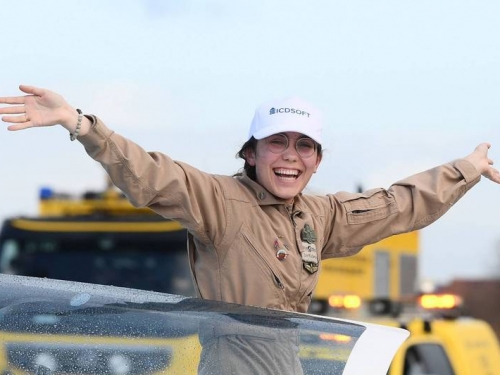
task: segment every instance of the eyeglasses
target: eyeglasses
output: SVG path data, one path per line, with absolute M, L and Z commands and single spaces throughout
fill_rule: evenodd
M 265 138 L 264 141 L 266 145 L 268 150 L 276 154 L 280 154 L 287 150 L 289 146 L 289 138 L 285 134 L 279 133 L 280 134 L 275 134 Z M 316 152 L 317 146 L 316 142 L 310 138 L 298 138 L 295 143 L 295 148 L 300 157 L 305 158 L 312 156 Z

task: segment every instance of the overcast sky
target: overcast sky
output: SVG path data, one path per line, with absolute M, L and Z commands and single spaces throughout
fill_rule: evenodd
M 271 98 L 298 94 L 322 109 L 326 116 L 325 143 L 326 151 L 322 165 L 307 189 L 320 194 L 343 190 L 354 191 L 359 183 L 366 188 L 385 187 L 404 177 L 469 154 L 482 141 L 492 142 L 490 155 L 500 166 L 500 1 L 415 1 L 181 0 L 135 0 L 107 1 L 17 0 L 2 3 L 0 59 L 1 75 L 0 96 L 18 95 L 18 84 L 31 84 L 57 91 L 76 107 L 101 117 L 110 127 L 152 151 L 161 151 L 211 173 L 232 174 L 243 165 L 234 155 L 245 140 L 256 105 Z M 36 213 L 40 186 L 76 193 L 105 187 L 105 173 L 61 127 L 32 130 L 0 133 L 0 217 Z M 484 179 L 439 221 L 421 231 L 421 278 L 443 283 L 455 278 L 486 277 L 500 273 L 500 186 Z

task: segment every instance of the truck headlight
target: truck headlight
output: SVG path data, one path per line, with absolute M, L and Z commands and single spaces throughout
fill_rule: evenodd
M 38 366 L 43 366 L 51 370 L 51 371 L 55 371 L 57 367 L 57 361 L 55 357 L 52 354 L 43 352 L 38 354 L 34 357 L 34 358 L 33 362 L 35 366 L 35 368 Z
M 126 375 L 130 373 L 131 367 L 131 363 L 130 359 L 125 356 L 121 354 L 114 354 L 109 358 L 108 362 L 108 366 L 111 373 L 111 374 L 116 375 Z

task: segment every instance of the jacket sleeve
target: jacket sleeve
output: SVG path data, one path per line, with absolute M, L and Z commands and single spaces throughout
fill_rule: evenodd
M 212 175 L 202 172 L 187 164 L 174 161 L 166 155 L 156 152 L 147 152 L 138 145 L 114 132 L 105 126 L 100 119 L 93 117 L 93 125 L 90 132 L 78 138 L 92 158 L 100 163 L 109 175 L 112 181 L 127 197 L 135 207 L 148 207 L 165 218 L 176 220 L 204 243 L 209 244 L 217 241 L 215 228 L 220 227 L 225 228 L 224 203 L 224 199 L 217 199 L 220 194 L 220 188 L 218 182 Z M 210 217 L 218 218 L 208 223 L 204 220 L 206 212 L 211 212 Z
M 375 189 L 359 194 L 340 192 L 333 195 L 329 195 L 330 209 L 334 216 L 329 231 L 330 235 L 323 250 L 323 258 L 352 255 L 360 250 L 363 246 L 377 242 L 382 239 L 392 235 L 409 232 L 423 228 L 432 223 L 442 216 L 471 188 L 480 181 L 480 175 L 473 165 L 464 159 L 460 159 L 450 163 L 416 174 L 393 184 L 389 189 Z

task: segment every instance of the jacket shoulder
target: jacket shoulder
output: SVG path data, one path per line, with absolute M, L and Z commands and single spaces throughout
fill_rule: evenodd
M 239 177 L 235 176 L 221 175 L 214 175 L 214 177 L 218 182 L 221 188 L 223 195 L 226 200 L 231 200 L 240 201 L 244 203 L 256 203 L 255 194 L 249 189 L 246 186 Z

